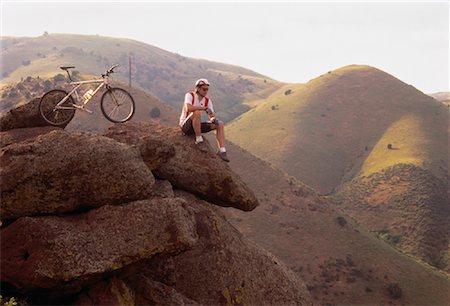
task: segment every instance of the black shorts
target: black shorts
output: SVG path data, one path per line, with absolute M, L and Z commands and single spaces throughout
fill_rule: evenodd
M 193 116 L 189 117 L 181 127 L 182 132 L 186 135 L 190 135 L 195 134 L 192 122 L 192 117 Z M 206 122 L 202 122 L 201 125 L 201 133 L 206 133 L 211 131 L 212 130 L 211 125 L 211 123 Z

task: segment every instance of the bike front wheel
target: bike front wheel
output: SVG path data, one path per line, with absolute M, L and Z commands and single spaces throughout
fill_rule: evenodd
M 129 120 L 133 117 L 135 110 L 135 103 L 133 97 L 125 90 L 121 88 L 109 88 L 103 95 L 101 99 L 101 109 L 103 114 L 106 118 L 112 122 L 116 123 L 120 123 L 125 122 Z
M 48 92 L 43 95 L 40 100 L 39 106 L 39 110 L 40 114 L 45 121 L 50 124 L 56 126 L 61 126 L 66 124 L 71 121 L 75 114 L 75 109 L 56 109 L 57 104 L 68 94 L 65 90 L 56 89 Z M 75 104 L 71 95 L 61 106 L 69 107 Z

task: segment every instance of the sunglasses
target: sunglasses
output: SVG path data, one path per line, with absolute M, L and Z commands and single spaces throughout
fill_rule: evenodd
M 204 91 L 208 91 L 209 89 L 209 87 L 200 87 L 200 89 L 202 89 Z

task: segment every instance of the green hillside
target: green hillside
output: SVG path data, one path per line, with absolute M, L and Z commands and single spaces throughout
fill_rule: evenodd
M 269 97 L 266 101 L 233 121 L 228 127 L 228 136 L 231 140 L 323 193 L 337 193 L 337 200 L 349 214 L 369 229 L 382 236 L 395 237 L 395 246 L 441 269 L 448 271 L 449 229 L 447 225 L 450 217 L 448 187 L 449 177 L 449 109 L 442 104 L 390 75 L 372 67 L 352 65 L 329 72 L 303 85 L 287 85 Z
M 372 67 L 351 65 L 329 72 L 304 84 L 286 85 L 268 98 L 260 105 L 236 119 L 228 127 L 228 138 L 258 156 L 267 160 L 288 173 L 323 193 L 329 193 L 361 171 L 371 171 L 403 161 L 408 160 L 425 167 L 440 177 L 445 176 L 448 168 L 448 110 L 435 100 L 390 75 Z M 397 151 L 387 151 L 385 145 L 391 143 L 397 147 Z
M 410 163 L 406 164 L 400 163 L 365 176 L 358 176 L 341 187 L 334 198 L 348 213 L 376 235 L 397 247 L 450 274 L 450 246 L 449 242 L 450 224 L 450 202 L 447 194 L 448 186 L 445 180 L 440 180 L 429 171 Z
M 90 35 L 48 34 L 33 38 L 15 38 L 2 37 L 1 42 L 2 48 L 1 52 L 2 60 L 1 80 L 2 84 L 18 81 L 29 76 L 51 77 L 60 72 L 59 67 L 65 65 L 73 65 L 81 74 L 92 75 L 98 75 L 106 70 L 110 66 L 117 63 L 121 65 L 116 76 L 124 82 L 128 82 L 129 72 L 128 64 L 130 54 L 132 61 L 131 73 L 133 86 L 142 88 L 153 94 L 176 109 L 180 109 L 186 92 L 193 89 L 195 80 L 202 77 L 208 78 L 212 85 L 210 93 L 211 98 L 215 103 L 216 110 L 221 119 L 228 121 L 250 108 L 243 103 L 266 97 L 276 89 L 280 87 L 280 83 L 250 70 L 240 67 L 203 60 L 193 59 L 140 42 L 128 39 L 113 38 Z

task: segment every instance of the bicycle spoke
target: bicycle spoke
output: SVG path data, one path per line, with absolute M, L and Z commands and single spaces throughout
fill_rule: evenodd
M 67 124 L 73 117 L 75 113 L 75 109 L 55 109 L 56 105 L 67 95 L 67 92 L 60 90 L 53 90 L 48 92 L 42 96 L 39 106 L 40 113 L 44 120 L 49 123 L 53 125 L 60 126 Z M 74 100 L 70 97 L 62 104 L 65 106 L 72 105 Z

